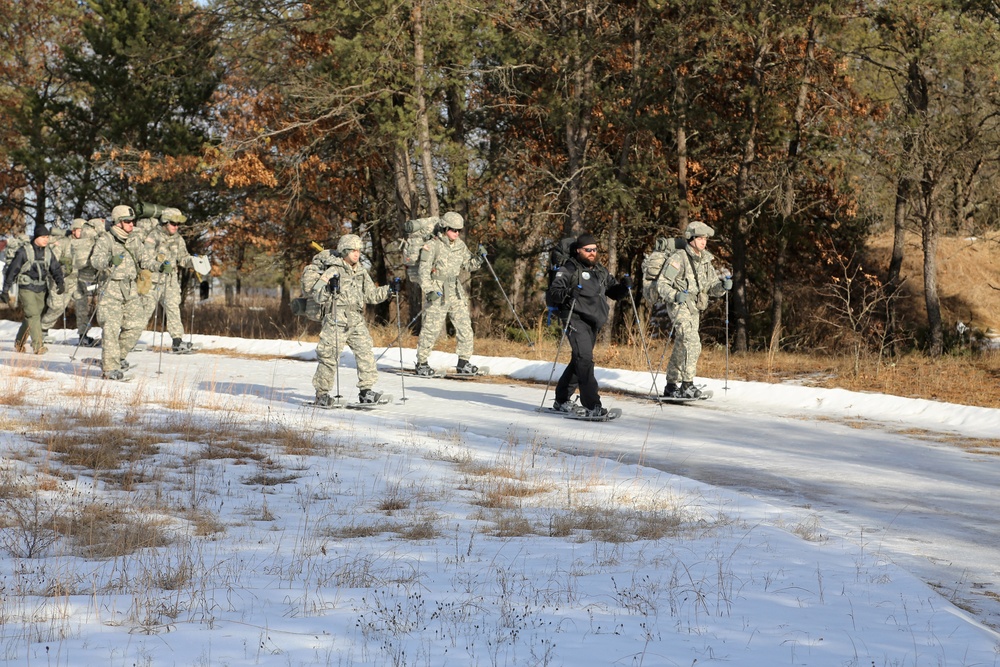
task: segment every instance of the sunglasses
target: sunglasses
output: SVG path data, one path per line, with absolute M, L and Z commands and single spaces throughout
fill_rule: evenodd
M 591 246 L 587 246 L 589 247 L 580 248 L 581 252 L 591 253 L 595 253 L 598 251 L 597 247 Z

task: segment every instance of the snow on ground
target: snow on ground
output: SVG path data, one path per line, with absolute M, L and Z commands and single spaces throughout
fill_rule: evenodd
M 43 359 L 11 352 L 16 323 L 0 322 L 0 445 L 4 453 L 0 483 L 0 659 L 11 665 L 743 665 L 967 666 L 1000 664 L 1000 637 L 902 565 L 936 544 L 914 545 L 892 531 L 893 506 L 880 513 L 862 503 L 862 489 L 883 488 L 872 505 L 910 494 L 935 495 L 916 481 L 940 469 L 951 468 L 983 485 L 955 481 L 951 502 L 993 501 L 988 483 L 998 458 L 893 433 L 896 428 L 986 439 L 1000 432 L 1000 411 L 844 391 L 705 380 L 717 397 L 709 404 L 668 408 L 612 394 L 604 402 L 625 409 L 616 423 L 587 424 L 536 413 L 545 386 L 399 377 L 390 370 L 413 361 L 413 350 L 386 350 L 378 389 L 395 394 L 395 403 L 371 412 L 311 409 L 314 344 L 195 336 L 206 350 L 190 357 L 134 351 L 131 383 L 108 383 L 80 360 L 100 353 L 57 343 Z M 844 510 L 805 505 L 808 488 L 764 498 L 693 480 L 672 467 L 731 478 L 758 474 L 780 487 L 793 477 L 775 466 L 804 469 L 806 459 L 821 460 L 830 496 L 847 498 Z M 547 380 L 552 360 L 476 357 L 493 375 Z M 600 368 L 601 386 L 638 393 L 649 390 L 650 374 Z M 122 460 L 103 466 L 85 455 L 111 438 Z M 349 398 L 356 392 L 352 355 L 344 353 L 341 390 Z M 876 445 L 908 452 L 856 465 Z M 995 561 L 995 545 L 979 545 L 976 560 Z M 156 536 L 155 546 L 130 551 L 128 541 Z M 94 539 L 79 526 L 110 531 L 111 541 Z M 455 357 L 435 352 L 431 365 L 453 365 Z M 930 524 L 943 531 L 954 521 L 944 512 Z M 74 460 L 65 453 L 81 442 L 87 446 Z M 852 521 L 865 510 L 863 530 Z M 104 523 L 83 519 L 104 512 Z

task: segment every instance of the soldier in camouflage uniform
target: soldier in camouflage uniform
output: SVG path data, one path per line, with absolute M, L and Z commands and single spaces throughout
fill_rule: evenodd
M 52 250 L 48 246 L 51 238 L 49 228 L 37 224 L 31 243 L 21 246 L 16 252 L 10 263 L 5 269 L 3 287 L 0 291 L 0 300 L 4 301 L 8 300 L 8 291 L 13 284 L 18 284 L 18 299 L 22 307 L 24 318 L 15 337 L 15 350 L 23 353 L 29 334 L 35 354 L 45 354 L 47 350 L 43 343 L 41 320 L 46 301 L 46 293 L 51 289 L 66 291 L 62 267 Z
M 192 268 L 192 260 L 183 237 L 178 232 L 179 226 L 188 219 L 176 208 L 167 207 L 163 210 L 160 217 L 160 225 L 151 231 L 146 240 L 147 244 L 152 244 L 159 269 L 153 276 L 154 287 L 151 293 L 153 297 L 149 315 L 152 315 L 158 302 L 163 305 L 166 328 L 172 339 L 171 352 L 176 353 L 187 353 L 192 351 L 191 343 L 183 341 L 184 330 L 180 312 L 181 290 L 178 268 Z
M 63 269 L 65 283 L 68 288 L 61 293 L 53 289 L 49 289 L 46 300 L 46 307 L 41 319 L 41 323 L 44 339 L 49 340 L 48 332 L 58 321 L 63 314 L 72 298 L 73 290 L 77 276 L 73 271 L 72 252 L 71 242 L 73 238 L 60 229 L 52 229 L 52 240 L 49 245 Z
M 340 237 L 336 252 L 324 251 L 318 254 L 303 275 L 303 285 L 311 285 L 310 294 L 324 309 L 323 325 L 317 350 L 318 366 L 313 378 L 317 406 L 328 407 L 334 402 L 329 393 L 335 382 L 340 354 L 345 344 L 354 352 L 358 376 L 359 403 L 377 403 L 382 394 L 372 389 L 378 377 L 372 341 L 364 316 L 365 305 L 381 303 L 395 293 L 391 286 L 377 287 L 360 261 L 362 242 L 360 236 L 349 234 Z
M 684 235 L 687 241 L 685 248 L 675 251 L 666 261 L 661 275 L 656 284 L 657 294 L 666 304 L 668 314 L 674 325 L 675 342 L 666 373 L 667 385 L 664 391 L 665 397 L 698 398 L 702 393 L 693 383 L 699 358 L 702 350 L 699 331 L 701 312 L 707 309 L 709 297 L 720 297 L 732 288 L 732 280 L 728 275 L 720 278 L 712 264 L 714 256 L 706 250 L 707 239 L 715 234 L 712 228 L 700 221 L 689 223 Z
M 106 379 L 121 380 L 123 376 L 123 368 L 129 368 L 125 358 L 138 340 L 148 319 L 142 321 L 142 307 L 138 282 L 142 271 L 150 271 L 154 267 L 155 259 L 145 246 L 142 239 L 132 236 L 136 215 L 131 207 L 119 205 L 112 210 L 112 228 L 97 239 L 91 258 L 91 264 L 102 276 L 98 305 L 97 318 L 103 329 L 102 342 L 102 365 L 103 375 Z
M 96 341 L 87 335 L 91 321 L 92 311 L 91 300 L 97 293 L 97 273 L 90 263 L 91 254 L 97 239 L 98 233 L 94 227 L 83 219 L 75 219 L 71 228 L 71 251 L 73 271 L 77 279 L 69 285 L 73 290 L 74 309 L 80 345 L 89 347 L 94 346 Z
M 468 298 L 460 282 L 460 275 L 463 270 L 475 271 L 479 269 L 483 261 L 482 257 L 473 255 L 459 236 L 465 224 L 462 216 L 456 212 L 447 212 L 442 216 L 441 224 L 433 237 L 421 248 L 419 264 L 420 283 L 424 298 L 423 316 L 417 351 L 416 374 L 430 377 L 434 372 L 426 362 L 449 316 L 456 332 L 458 362 L 456 368 L 458 373 L 475 375 L 479 368 L 469 363 L 473 352 L 474 338 L 469 309 Z

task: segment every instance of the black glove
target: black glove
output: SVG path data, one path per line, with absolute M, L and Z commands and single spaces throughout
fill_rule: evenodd
M 0 292 L 0 303 L 9 303 L 9 296 L 7 292 L 3 291 L 4 292 Z
M 340 290 L 340 281 L 339 274 L 334 274 L 330 279 L 327 284 L 327 288 L 329 292 L 335 294 L 339 294 Z
M 389 282 L 388 289 L 388 296 L 392 297 L 400 293 L 401 289 L 401 278 L 397 277 Z
M 63 285 L 57 285 L 56 288 L 56 293 L 59 295 L 63 295 L 65 292 L 65 286 Z
M 633 288 L 633 283 L 632 279 L 630 275 L 626 274 L 620 279 L 619 283 L 623 285 L 626 289 L 631 291 Z

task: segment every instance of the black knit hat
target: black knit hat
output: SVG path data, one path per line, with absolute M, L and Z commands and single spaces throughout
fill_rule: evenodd
M 49 227 L 44 225 L 36 225 L 33 236 L 33 240 L 45 236 L 50 236 L 51 234 Z
M 578 237 L 575 244 L 575 250 L 592 245 L 598 245 L 598 241 L 594 236 L 589 233 L 585 232 Z

